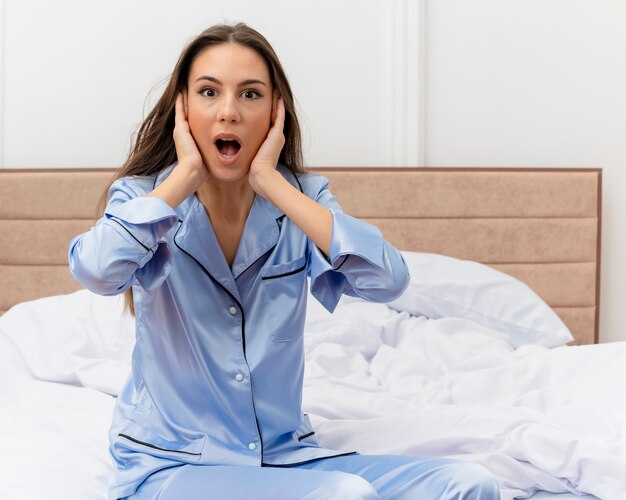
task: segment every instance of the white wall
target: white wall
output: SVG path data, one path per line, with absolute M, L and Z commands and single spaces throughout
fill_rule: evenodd
M 619 0 L 431 0 L 427 7 L 426 85 L 425 158 L 427 166 L 457 166 L 603 167 L 603 209 L 600 341 L 626 340 L 626 233 L 624 226 L 626 207 L 626 3 Z
M 130 134 L 142 119 L 145 95 L 170 72 L 183 44 L 213 22 L 244 20 L 267 35 L 283 62 L 301 106 L 309 165 L 376 165 L 602 167 L 604 171 L 601 312 L 601 341 L 626 340 L 622 308 L 626 298 L 626 267 L 620 260 L 626 253 L 626 235 L 621 218 L 626 212 L 626 172 L 622 167 L 626 159 L 626 3 L 620 0 L 379 0 L 258 1 L 250 0 L 213 1 L 117 0 L 99 4 L 74 0 L 3 0 L 4 11 L 0 10 L 0 167 L 118 167 L 128 150 Z
M 7 167 L 112 167 L 120 165 L 128 151 L 130 135 L 144 115 L 144 101 L 149 91 L 171 72 L 183 46 L 206 27 L 219 22 L 243 20 L 268 37 L 282 61 L 300 105 L 304 132 L 305 156 L 311 165 L 387 165 L 399 160 L 414 164 L 420 162 L 417 142 L 413 140 L 397 141 L 415 133 L 416 127 L 406 131 L 407 117 L 419 116 L 415 90 L 418 86 L 416 71 L 407 74 L 405 68 L 418 68 L 418 63 L 394 57 L 403 38 L 417 40 L 419 21 L 416 4 L 410 0 L 387 3 L 374 0 L 321 0 L 305 2 L 240 0 L 224 2 L 200 0 L 147 0 L 96 2 L 77 0 L 6 0 L 3 25 L 4 52 L 2 117 L 5 125 L 0 147 L 0 165 Z M 414 81 L 402 86 L 394 75 L 409 75 Z M 158 89 L 153 93 L 151 103 L 156 101 Z M 418 52 L 403 51 L 410 57 Z

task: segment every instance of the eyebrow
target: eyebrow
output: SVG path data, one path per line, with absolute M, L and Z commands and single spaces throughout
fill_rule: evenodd
M 239 86 L 244 86 L 252 84 L 259 84 L 263 85 L 267 87 L 267 85 L 264 81 L 257 79 L 248 79 L 239 83 Z M 203 80 L 207 80 L 215 83 L 219 85 L 224 85 L 221 81 L 214 77 L 206 75 L 203 75 L 196 79 L 194 83 Z

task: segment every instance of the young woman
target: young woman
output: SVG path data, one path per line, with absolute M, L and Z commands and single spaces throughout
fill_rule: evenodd
M 111 451 L 116 467 L 109 498 L 158 499 L 435 498 L 499 498 L 497 485 L 483 467 L 458 461 L 404 456 L 369 456 L 323 448 L 318 444 L 307 415 L 301 411 L 304 354 L 303 338 L 308 276 L 312 295 L 332 312 L 343 293 L 379 302 L 393 300 L 406 288 L 410 276 L 399 252 L 384 240 L 378 228 L 344 214 L 328 188 L 326 178 L 303 172 L 299 126 L 289 83 L 272 48 L 260 34 L 243 24 L 213 26 L 202 33 L 182 52 L 164 94 L 140 128 L 129 158 L 108 189 L 106 209 L 94 228 L 71 241 L 68 258 L 73 276 L 91 291 L 106 295 L 125 293 L 136 318 L 136 341 L 130 375 L 119 396 L 110 432 Z

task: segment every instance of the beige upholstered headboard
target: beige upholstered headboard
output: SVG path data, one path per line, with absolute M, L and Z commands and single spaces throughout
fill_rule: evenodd
M 376 224 L 388 240 L 400 249 L 439 253 L 488 264 L 525 282 L 550 304 L 572 331 L 578 344 L 598 342 L 601 205 L 601 169 L 383 168 L 344 168 L 340 169 L 318 169 L 330 179 L 331 188 L 346 212 Z M 114 170 L 71 170 L 0 170 L 0 314 L 18 302 L 77 290 L 81 286 L 72 280 L 67 267 L 68 244 L 73 236 L 90 228 L 94 224 L 96 203 Z

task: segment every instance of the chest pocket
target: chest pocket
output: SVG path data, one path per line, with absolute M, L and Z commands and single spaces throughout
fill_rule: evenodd
M 307 290 L 306 255 L 295 260 L 281 264 L 267 267 L 263 272 L 261 278 L 268 300 L 268 314 L 272 340 L 276 342 L 287 342 L 295 340 L 301 337 L 303 332 L 306 313 L 306 304 Z

